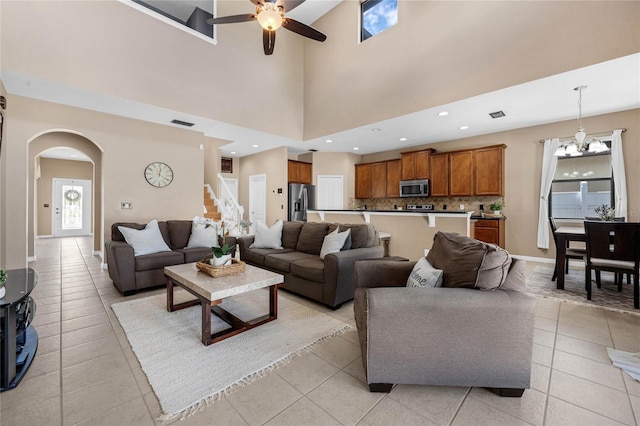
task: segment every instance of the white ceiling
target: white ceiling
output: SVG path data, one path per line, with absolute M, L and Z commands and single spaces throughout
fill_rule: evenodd
M 359 147 L 358 154 L 366 154 L 450 140 L 577 118 L 577 93 L 572 89 L 580 84 L 589 86 L 583 93 L 583 117 L 637 108 L 640 108 L 640 54 L 635 54 L 523 84 L 387 120 L 305 141 L 291 139 L 202 117 L 118 98 L 38 79 L 25 75 L 3 71 L 2 79 L 9 93 L 170 126 L 170 120 L 178 119 L 196 124 L 190 130 L 232 142 L 222 147 L 223 154 L 240 157 L 285 145 L 293 153 L 301 153 L 313 149 L 335 152 L 354 152 L 353 147 Z M 287 15 L 306 23 L 311 23 L 338 4 L 340 0 L 308 0 Z M 503 110 L 507 117 L 491 119 L 488 113 Z M 587 132 L 598 132 L 612 129 L 590 129 L 587 118 L 584 123 Z M 445 118 L 437 116 L 440 111 L 450 112 Z M 261 141 L 259 147 L 252 147 L 256 140 Z M 462 125 L 470 126 L 465 130 L 459 130 Z M 539 135 L 544 137 L 569 135 Z
M 74 149 L 70 148 L 62 147 L 52 148 L 45 151 L 39 156 L 46 158 L 59 159 L 77 161 L 84 161 L 91 162 L 90 158 L 83 153 Z

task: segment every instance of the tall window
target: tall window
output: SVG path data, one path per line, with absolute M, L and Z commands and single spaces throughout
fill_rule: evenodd
M 587 154 L 576 157 L 562 157 L 558 158 L 557 166 L 551 188 L 551 193 L 549 199 L 550 216 L 557 218 L 572 218 L 581 219 L 596 216 L 595 207 L 605 204 L 614 207 L 614 177 L 612 171 L 610 151 L 602 154 Z M 610 143 L 606 142 L 609 147 Z
M 398 19 L 397 8 L 397 0 L 366 0 L 361 3 L 361 41 L 364 41 L 373 36 L 396 24 Z

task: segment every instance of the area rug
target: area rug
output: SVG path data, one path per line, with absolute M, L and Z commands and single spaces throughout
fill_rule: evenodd
M 187 416 L 201 410 L 231 390 L 248 383 L 286 362 L 295 356 L 306 352 L 317 344 L 350 328 L 348 324 L 282 296 L 278 296 L 278 319 L 207 347 L 201 343 L 201 307 L 196 306 L 174 312 L 166 311 L 166 296 L 160 295 L 114 304 L 112 307 L 150 384 L 160 403 L 163 414 L 159 420 L 164 421 Z M 243 320 L 249 320 L 268 313 L 268 292 L 263 289 L 225 299 L 221 306 Z M 212 315 L 212 333 L 225 329 L 229 325 Z M 182 291 L 181 298 L 176 292 L 176 299 L 184 298 L 186 292 Z
M 556 289 L 556 281 L 550 281 L 553 274 L 553 268 L 537 265 L 527 278 L 527 292 L 538 296 L 555 298 L 573 302 L 633 313 L 640 314 L 640 309 L 634 309 L 633 300 L 633 284 L 626 284 L 626 275 L 622 288 L 622 292 L 617 292 L 617 287 L 614 283 L 613 273 L 601 272 L 601 289 L 597 288 L 595 279 L 592 280 L 592 300 L 587 300 L 585 286 L 585 273 L 583 269 L 569 269 L 569 273 L 565 277 L 564 290 Z

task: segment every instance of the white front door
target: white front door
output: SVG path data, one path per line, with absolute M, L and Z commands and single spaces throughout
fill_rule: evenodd
M 252 224 L 250 231 L 251 233 L 255 233 L 255 228 L 257 221 L 265 223 L 266 219 L 266 175 L 253 175 L 249 177 L 250 184 L 249 191 L 249 219 Z
M 53 198 L 52 202 L 53 208 L 53 237 L 63 237 L 89 235 L 91 234 L 91 210 L 92 206 L 91 185 L 91 180 L 74 180 L 53 178 Z
M 342 210 L 344 202 L 343 191 L 343 176 L 339 175 L 317 175 L 317 209 L 320 210 L 324 209 L 329 210 Z

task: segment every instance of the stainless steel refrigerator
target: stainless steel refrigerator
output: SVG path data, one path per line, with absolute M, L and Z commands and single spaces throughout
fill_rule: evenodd
M 314 209 L 316 204 L 315 199 L 315 186 L 307 184 L 289 184 L 288 189 L 288 220 L 293 221 L 307 221 L 307 210 Z

